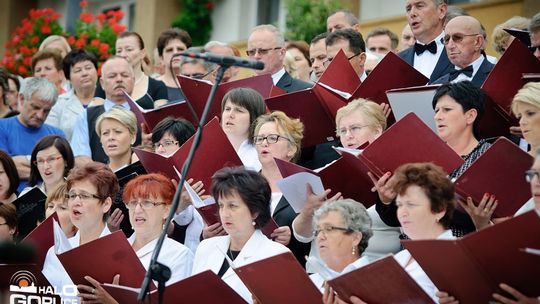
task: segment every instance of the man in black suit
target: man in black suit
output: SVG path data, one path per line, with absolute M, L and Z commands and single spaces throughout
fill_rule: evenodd
M 408 22 L 416 40 L 414 47 L 406 49 L 398 54 L 401 58 L 430 79 L 430 83 L 438 79 L 449 72 L 453 68 L 448 58 L 442 41 L 444 36 L 443 26 L 447 9 L 447 0 L 406 0 L 406 13 Z
M 274 84 L 288 93 L 304 89 L 311 88 L 311 84 L 291 77 L 284 69 L 283 61 L 286 51 L 283 44 L 285 44 L 283 35 L 274 25 L 259 25 L 253 29 L 248 39 L 246 52 L 250 59 L 261 61 L 265 64 L 264 70 L 256 70 L 257 75 L 270 73 Z
M 438 83 L 455 82 L 467 80 L 471 81 L 476 87 L 481 87 L 494 66 L 482 53 L 482 47 L 484 44 L 484 39 L 480 22 L 472 16 L 459 16 L 450 20 L 445 28 L 445 36 L 444 40 L 445 46 L 450 62 L 454 65 L 454 70 L 433 82 Z

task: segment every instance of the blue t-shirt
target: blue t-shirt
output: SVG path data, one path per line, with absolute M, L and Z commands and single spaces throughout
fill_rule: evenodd
M 39 128 L 29 128 L 20 123 L 17 115 L 9 118 L 0 119 L 0 149 L 6 151 L 10 156 L 27 155 L 31 155 L 33 149 L 36 143 L 44 137 L 48 135 L 59 135 L 65 138 L 65 135 L 63 131 L 50 125 L 44 124 Z M 19 192 L 26 187 L 26 180 L 21 180 L 18 190 Z

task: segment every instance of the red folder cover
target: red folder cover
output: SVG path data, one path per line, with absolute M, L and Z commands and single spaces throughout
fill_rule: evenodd
M 197 274 L 167 286 L 164 294 L 163 303 L 183 303 L 187 304 L 198 303 L 217 303 L 242 304 L 246 303 L 240 295 L 239 295 L 224 282 L 215 274 L 208 269 L 207 271 Z M 140 289 L 131 288 L 123 286 L 107 284 L 102 284 L 103 288 L 119 303 L 126 304 L 142 303 L 137 301 L 138 294 Z M 148 295 L 144 303 L 158 303 L 158 297 L 157 290 L 153 290 Z
M 523 86 L 523 82 L 521 78 L 523 73 L 540 73 L 540 61 L 528 50 L 526 46 L 517 39 L 515 39 L 505 52 L 486 79 L 482 87 L 488 96 L 509 115 L 511 114 L 510 106 L 513 98 L 519 89 Z
M 99 282 L 105 283 L 111 281 L 116 274 L 120 274 L 120 284 L 131 287 L 139 287 L 144 279 L 146 271 L 122 231 L 120 230 L 57 255 L 69 276 L 76 285 L 80 284 L 89 285 L 83 276 L 90 276 Z
M 323 169 L 319 172 L 315 172 L 301 166 L 281 160 L 275 159 L 277 165 L 281 173 L 284 178 L 300 172 L 308 172 L 320 177 L 325 188 L 332 189 L 331 197 L 339 191 L 346 198 L 350 198 L 362 203 L 367 208 L 375 203 L 377 194 L 371 191 L 373 184 L 367 175 L 368 169 L 360 160 L 351 154 L 344 152 L 340 158 Z
M 146 125 L 150 131 L 157 125 L 160 121 L 169 116 L 176 117 L 181 117 L 191 122 L 194 126 L 198 126 L 198 118 L 195 118 L 192 113 L 187 102 L 185 101 L 170 104 L 154 109 L 148 110 L 144 109 L 134 101 L 128 93 L 124 91 L 125 98 L 129 105 L 131 110 L 135 114 L 139 127 L 141 123 Z
M 433 303 L 433 301 L 424 291 L 409 275 L 398 263 L 391 255 L 359 268 L 328 281 L 328 283 L 337 293 L 341 299 L 347 301 L 353 295 L 368 303 L 394 304 L 411 303 L 419 304 L 424 303 Z
M 187 178 L 192 178 L 196 181 L 202 181 L 207 192 L 209 194 L 211 183 L 211 177 L 217 171 L 225 167 L 243 166 L 243 164 L 230 142 L 223 131 L 220 125 L 217 116 L 204 125 L 201 141 L 192 162 Z M 169 158 L 171 164 L 175 166 L 180 172 L 188 155 L 195 135 L 183 144 L 177 152 Z
M 265 98 L 269 97 L 272 89 L 273 84 L 271 76 L 268 73 L 263 75 L 260 75 L 219 84 L 215 95 L 213 104 L 208 117 L 221 117 L 221 103 L 224 95 L 230 90 L 235 88 L 244 87 L 252 88 L 261 94 Z M 179 75 L 178 78 L 180 84 L 183 92 L 187 99 L 193 107 L 198 118 L 201 118 L 209 94 L 212 86 L 208 81 L 194 79 Z
M 463 163 L 463 159 L 456 153 L 413 113 L 409 113 L 388 129 L 378 138 L 364 149 L 362 153 L 358 156 L 370 170 L 374 174 L 379 178 L 387 171 L 394 172 L 401 164 L 423 162 L 431 162 L 443 168 L 447 173 L 451 172 Z
M 284 90 L 274 85 L 273 85 L 271 89 L 270 95 L 267 97 L 273 97 L 286 94 L 288 93 Z
M 342 49 L 340 50 L 333 59 L 319 79 L 316 83 L 322 83 L 335 89 L 352 94 L 354 93 L 356 89 L 360 86 L 361 82 L 359 77 L 356 73 L 346 56 Z
M 48 251 L 54 244 L 53 220 L 59 221 L 56 212 L 55 212 L 39 225 L 24 238 L 20 243 L 28 244 L 34 247 L 36 255 L 36 263 L 40 270 L 42 269 L 45 258 Z
M 139 159 L 143 166 L 145 170 L 149 173 L 160 173 L 166 176 L 171 179 L 176 179 L 174 180 L 179 181 L 179 177 L 169 159 L 172 156 L 166 157 L 159 154 L 142 149 L 138 148 L 133 148 L 133 150 Z M 181 167 L 176 169 L 180 172 Z
M 534 161 L 533 157 L 505 138 L 498 138 L 492 146 L 475 161 L 455 182 L 455 190 L 457 194 L 464 198 L 468 196 L 472 197 L 476 205 L 479 204 L 485 192 L 495 195 L 499 203 L 494 213 L 494 217 L 498 217 L 513 216 L 518 209 L 531 197 L 530 186 L 525 179 L 523 173 L 531 167 Z
M 430 80 L 421 73 L 401 59 L 396 54 L 389 52 L 377 65 L 367 77 L 353 94 L 353 98 L 365 98 L 381 104 L 382 103 L 389 103 L 386 95 L 386 91 L 393 89 L 424 85 Z M 389 118 L 389 122 L 394 122 L 395 119 L 392 114 Z
M 407 249 L 438 288 L 449 293 L 463 304 L 488 303 L 492 298 L 492 292 L 502 293 L 498 285 L 503 282 L 515 288 L 529 297 L 540 297 L 540 286 L 537 279 L 540 272 L 540 256 L 526 252 L 525 248 L 540 249 L 540 217 L 534 210 L 527 213 L 455 240 L 440 240 L 402 241 L 403 246 Z
M 258 299 L 260 303 L 276 303 L 285 304 L 289 303 L 293 304 L 300 303 L 322 303 L 322 295 L 310 279 L 302 267 L 290 252 L 286 252 L 269 258 L 258 261 L 233 269 L 238 276 L 254 296 Z

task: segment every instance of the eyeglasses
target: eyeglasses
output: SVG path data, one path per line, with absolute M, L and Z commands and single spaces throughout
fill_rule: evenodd
M 157 142 L 153 144 L 154 149 L 157 150 L 161 145 L 164 148 L 168 148 L 172 146 L 176 146 L 180 143 L 177 141 L 166 140 L 162 142 Z
M 65 198 L 70 201 L 73 201 L 78 197 L 80 201 L 88 201 L 91 199 L 97 199 L 101 200 L 102 198 L 94 194 L 92 194 L 85 192 L 77 193 L 73 192 L 69 192 L 71 193 L 66 194 Z
M 260 145 L 266 140 L 268 144 L 272 144 L 277 143 L 279 139 L 283 139 L 289 141 L 290 141 L 288 138 L 277 134 L 270 134 L 266 136 L 255 136 L 253 137 L 253 141 L 256 145 Z
M 536 175 L 536 178 L 540 178 L 540 171 L 534 170 L 535 169 L 530 169 L 525 172 L 525 176 L 526 180 L 528 183 L 532 183 L 533 180 Z
M 327 226 L 319 229 L 316 229 L 313 234 L 316 238 L 320 233 L 324 233 L 324 235 L 326 235 L 334 231 L 342 231 L 346 233 L 351 233 L 354 231 L 348 228 L 338 227 L 331 226 Z
M 449 43 L 450 39 L 456 43 L 460 43 L 465 37 L 470 36 L 477 36 L 481 34 L 461 34 L 457 33 L 459 34 L 445 35 L 443 39 L 443 44 L 445 44 L 445 45 Z
M 326 67 L 332 62 L 333 58 L 334 57 L 328 57 L 323 61 L 323 65 Z M 361 53 L 358 53 L 349 57 L 347 57 L 348 62 L 349 61 L 354 58 L 362 54 L 364 52 L 359 52 Z
M 345 136 L 347 133 L 347 131 L 354 135 L 358 135 L 363 128 L 371 126 L 369 125 L 353 125 L 348 128 L 341 128 L 337 130 L 336 131 L 336 135 L 342 137 L 340 136 Z
M 540 45 L 536 45 L 538 46 L 528 46 L 528 48 L 531 53 L 535 53 L 538 50 L 540 50 Z
M 38 159 L 33 161 L 33 164 L 37 166 L 44 166 L 46 163 L 51 165 L 52 164 L 56 162 L 58 160 L 62 158 L 61 154 L 60 156 L 53 157 L 49 157 L 45 159 Z
M 265 55 L 267 55 L 270 51 L 283 49 L 281 48 L 283 47 L 276 47 L 272 48 L 259 48 L 248 50 L 246 50 L 246 54 L 251 57 L 252 56 L 253 56 L 257 53 L 264 56 Z
M 141 208 L 146 210 L 151 208 L 154 207 L 165 204 L 164 202 L 155 202 L 147 200 L 143 201 L 131 201 L 125 204 L 128 209 L 132 209 L 134 210 L 139 204 L 141 207 Z

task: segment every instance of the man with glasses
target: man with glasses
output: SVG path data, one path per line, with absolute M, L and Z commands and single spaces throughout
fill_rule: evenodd
M 273 25 L 259 25 L 253 29 L 248 39 L 246 52 L 250 59 L 264 62 L 264 69 L 255 71 L 258 75 L 270 73 L 274 84 L 276 86 L 288 93 L 310 88 L 312 84 L 291 77 L 285 70 L 283 64 L 285 55 L 284 40 L 283 34 Z
M 452 68 L 442 41 L 444 36 L 443 27 L 447 9 L 447 0 L 406 0 L 406 16 L 412 32 L 416 39 L 414 46 L 399 53 L 399 57 L 419 71 L 433 82 L 449 72 Z
M 334 31 L 327 36 L 325 41 L 326 43 L 326 50 L 327 52 L 325 64 L 327 67 L 340 50 L 342 49 L 361 81 L 363 81 L 367 76 L 364 70 L 364 65 L 366 60 L 365 43 L 360 33 L 350 28 L 348 29 L 343 29 Z
M 445 28 L 445 35 L 443 40 L 450 62 L 454 65 L 454 69 L 447 74 L 436 80 L 433 83 L 457 82 L 466 80 L 471 81 L 474 86 L 481 87 L 494 66 L 482 54 L 482 48 L 484 44 L 484 38 L 482 34 L 482 27 L 479 21 L 473 17 L 469 16 L 459 16 L 450 20 Z
M 536 58 L 540 60 L 540 13 L 536 13 L 531 20 L 529 27 L 531 45 L 529 48 Z

